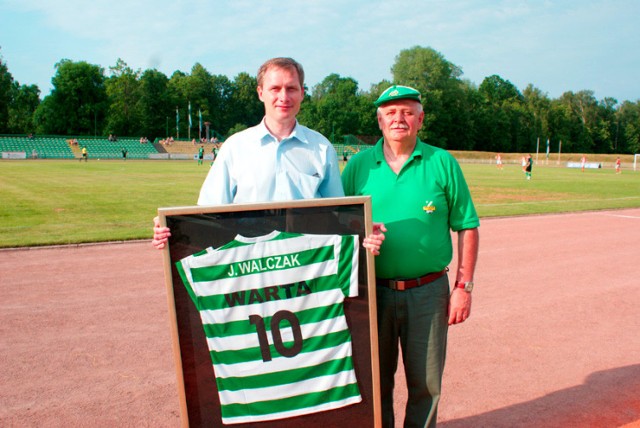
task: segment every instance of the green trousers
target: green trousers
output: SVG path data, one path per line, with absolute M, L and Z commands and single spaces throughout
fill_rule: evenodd
M 394 378 L 398 363 L 398 351 L 400 346 L 402 354 L 408 391 L 408 399 L 404 427 L 435 427 L 445 361 L 448 325 L 447 320 L 447 310 L 449 299 L 449 290 L 448 279 L 446 275 L 428 284 L 404 291 L 396 291 L 381 286 L 377 286 L 378 332 L 381 396 L 383 427 L 394 428 L 393 398 Z

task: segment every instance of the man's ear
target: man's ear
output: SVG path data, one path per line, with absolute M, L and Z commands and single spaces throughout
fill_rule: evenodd
M 262 100 L 263 102 L 262 95 L 262 87 L 258 86 L 257 89 L 258 96 L 261 102 Z

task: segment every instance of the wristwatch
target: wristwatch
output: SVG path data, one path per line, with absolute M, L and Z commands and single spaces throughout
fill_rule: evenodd
M 474 282 L 472 281 L 468 282 L 456 282 L 455 285 L 456 288 L 460 288 L 469 293 L 471 293 L 473 289 L 474 285 Z

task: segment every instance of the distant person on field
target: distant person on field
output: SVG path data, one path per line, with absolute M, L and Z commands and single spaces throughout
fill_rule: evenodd
M 122 147 L 121 151 L 122 153 L 122 157 L 125 162 L 127 158 L 128 151 L 125 147 Z
M 203 163 L 204 153 L 204 147 L 205 146 L 201 145 L 198 151 L 198 165 L 200 165 Z M 195 138 L 193 141 L 194 145 L 195 143 Z
M 211 151 L 212 156 L 212 160 L 210 165 L 213 165 L 217 157 L 218 149 L 215 144 L 214 146 L 213 144 Z
M 620 174 L 621 172 L 621 162 L 620 157 L 617 157 L 616 161 L 615 162 L 615 168 L 616 174 Z
M 526 164 L 525 169 L 526 179 L 531 181 L 532 173 L 533 160 L 531 154 L 529 154 L 526 159 Z
M 257 77 L 257 95 L 264 105 L 265 115 L 260 124 L 232 135 L 223 145 L 201 188 L 197 205 L 221 205 L 233 203 L 280 201 L 344 196 L 336 151 L 330 142 L 321 134 L 298 123 L 296 118 L 304 97 L 304 72 L 302 66 L 292 58 L 273 58 L 264 63 L 259 69 Z M 152 243 L 158 249 L 164 248 L 170 235 L 169 228 L 161 227 L 157 216 L 154 220 L 154 235 Z
M 501 155 L 502 154 L 498 153 L 495 158 L 496 158 L 496 165 L 498 169 L 502 169 L 503 167 Z
M 524 155 L 521 159 L 522 168 L 523 172 L 526 172 L 527 159 Z
M 88 160 L 88 151 L 86 147 L 87 146 L 83 146 L 82 151 L 81 149 L 82 157 L 78 160 L 80 161 L 84 160 L 86 163 Z
M 581 160 L 581 171 L 584 172 L 586 163 L 586 156 L 584 155 L 582 155 Z

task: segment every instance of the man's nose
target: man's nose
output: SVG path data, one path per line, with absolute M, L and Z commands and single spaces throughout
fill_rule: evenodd
M 404 121 L 404 114 L 401 112 L 396 112 L 393 116 L 393 120 L 396 122 L 400 122 Z

